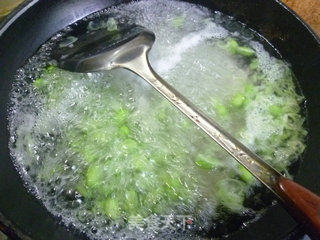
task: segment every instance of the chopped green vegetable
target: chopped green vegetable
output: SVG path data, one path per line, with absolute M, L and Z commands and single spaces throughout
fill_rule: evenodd
M 127 126 L 123 125 L 125 126 L 120 127 L 120 131 L 121 135 L 126 136 L 128 136 L 130 134 L 130 130 Z
M 278 105 L 273 105 L 269 107 L 269 111 L 272 116 L 277 118 L 278 117 L 282 116 L 284 113 L 283 107 Z
M 258 59 L 254 58 L 253 60 L 252 58 L 250 65 L 249 66 L 251 70 L 256 70 L 258 68 L 259 64 Z
M 254 94 L 255 90 L 255 89 L 254 85 L 250 84 L 247 84 L 245 87 L 245 91 L 246 95 L 252 96 Z
M 237 50 L 239 46 L 238 42 L 235 39 L 231 38 L 227 41 L 226 48 L 230 53 L 235 54 L 237 53 Z
M 48 65 L 50 66 L 46 67 L 46 73 L 50 73 L 49 74 L 56 70 L 58 68 L 54 65 Z
M 206 156 L 202 154 L 201 154 L 197 156 L 195 163 L 201 168 L 209 170 L 223 166 L 222 165 L 222 163 L 216 159 L 215 158 Z
M 176 17 L 171 20 L 171 22 L 172 26 L 176 28 L 180 28 L 184 25 L 186 17 L 183 15 Z
M 250 57 L 255 55 L 255 51 L 252 49 L 248 47 L 240 46 L 242 47 L 238 47 L 236 50 L 236 53 L 246 57 Z
M 219 116 L 222 117 L 229 115 L 229 111 L 228 110 L 224 105 L 220 104 L 216 104 L 215 107 L 215 109 Z
M 40 89 L 44 88 L 46 84 L 43 78 L 39 78 L 37 79 L 33 82 L 33 86 L 38 89 L 40 90 Z
M 235 39 L 231 38 L 227 41 L 227 42 L 225 46 L 228 51 L 232 54 L 237 54 L 241 55 L 245 57 L 251 57 L 255 55 L 255 51 L 252 49 L 248 47 L 244 46 L 240 46 L 238 42 Z
M 100 165 L 96 164 L 98 165 L 92 165 L 88 168 L 87 173 L 86 180 L 87 180 L 86 182 L 89 187 L 96 187 L 101 185 L 103 180 L 103 170 Z
M 107 26 L 107 30 L 110 31 L 116 31 L 118 30 L 117 21 L 113 18 L 112 17 L 108 19 L 106 24 Z
M 246 102 L 246 98 L 243 94 L 239 93 L 235 95 L 231 101 L 231 104 L 236 107 L 240 108 L 240 107 L 244 106 L 245 102 Z
M 107 19 L 109 20 L 105 20 L 95 21 L 97 20 L 91 21 L 89 22 L 87 28 L 89 31 L 93 31 L 101 29 L 105 29 L 105 28 L 110 32 L 116 32 L 118 29 L 118 24 L 115 18 L 111 17 Z
M 127 110 L 125 109 L 121 109 L 117 111 L 114 118 L 115 118 L 115 119 L 119 125 L 121 125 L 125 123 L 127 119 L 129 114 Z
M 120 208 L 116 200 L 112 199 L 109 199 L 104 202 L 103 209 L 105 213 L 106 214 L 112 219 L 116 219 L 120 218 L 121 214 Z
M 240 178 L 247 183 L 252 183 L 255 179 L 255 177 L 245 168 L 241 165 L 239 166 L 240 174 Z
M 218 200 L 220 201 L 222 205 L 232 210 L 233 211 L 240 211 L 243 207 L 243 202 L 244 200 L 246 187 L 244 183 L 240 181 L 233 179 L 223 179 L 218 182 L 215 186 L 216 191 Z
M 204 169 L 206 169 L 210 170 L 214 168 L 214 167 L 213 163 L 209 162 L 205 160 L 197 160 L 196 163 L 198 166 Z

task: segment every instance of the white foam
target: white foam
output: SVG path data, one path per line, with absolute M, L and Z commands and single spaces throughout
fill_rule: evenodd
M 259 67 L 268 78 L 271 81 L 275 81 L 283 76 L 286 70 L 285 65 L 286 64 L 284 64 L 274 57 L 270 56 L 271 55 L 267 52 L 266 52 L 262 44 L 254 41 L 253 40 L 250 44 L 256 52 L 258 59 L 258 63 Z
M 163 73 L 167 73 L 173 69 L 182 59 L 182 55 L 188 50 L 195 47 L 206 40 L 212 38 L 218 39 L 226 37 L 228 34 L 227 30 L 219 26 L 212 22 L 209 22 L 207 26 L 202 30 L 197 32 L 193 32 L 182 38 L 178 43 L 174 45 L 169 47 L 171 54 L 168 56 L 160 60 L 155 64 L 155 68 L 158 72 Z

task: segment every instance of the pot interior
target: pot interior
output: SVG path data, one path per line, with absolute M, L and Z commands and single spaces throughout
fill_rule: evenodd
M 213 10 L 217 10 L 232 16 L 258 32 L 268 48 L 274 55 L 281 56 L 292 65 L 292 69 L 297 77 L 303 93 L 307 99 L 306 109 L 308 114 L 309 136 L 307 149 L 303 157 L 304 158 L 296 179 L 304 185 L 316 192 L 320 189 L 317 179 L 320 172 L 318 161 L 319 128 L 316 120 L 319 115 L 319 111 L 317 107 L 318 98 L 317 93 L 320 88 L 320 84 L 314 81 L 320 77 L 319 67 L 319 43 L 304 25 L 294 16 L 274 1 L 227 1 L 200 1 L 199 3 Z M 7 128 L 7 106 L 12 83 L 16 70 L 23 65 L 28 58 L 36 52 L 39 47 L 58 31 L 91 13 L 113 5 L 122 3 L 127 1 L 96 1 L 92 2 L 80 1 L 69 2 L 59 1 L 44 1 L 40 2 L 31 2 L 36 5 L 27 7 L 13 23 L 8 22 L 2 27 L 9 27 L 0 35 L 0 62 L 4 63 L 0 71 L 0 76 L 2 83 L 1 90 L 1 130 L 4 136 L 9 136 Z M 47 212 L 40 202 L 27 192 L 9 157 L 8 144 L 8 139 L 2 138 L 0 144 L 2 151 L 1 159 L 0 190 L 5 198 L 0 198 L 1 213 L 12 222 L 14 226 L 36 239 L 43 239 L 49 235 L 54 239 L 70 239 L 85 238 L 82 234 L 74 230 L 69 231 Z M 260 219 L 256 222 L 251 224 L 250 228 L 245 228 L 230 236 L 229 239 L 270 239 L 271 237 L 280 239 L 295 228 L 296 224 L 280 206 L 275 205 Z M 264 14 L 258 13 L 257 9 L 265 9 Z M 280 51 L 273 51 L 273 46 Z M 271 21 L 266 24 L 266 19 Z M 18 198 L 19 204 L 15 204 Z

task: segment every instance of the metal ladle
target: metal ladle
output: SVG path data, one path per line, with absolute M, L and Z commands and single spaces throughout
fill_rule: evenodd
M 236 139 L 221 127 L 213 120 L 208 117 L 187 99 L 158 75 L 152 68 L 149 61 L 148 54 L 152 47 L 155 41 L 155 34 L 142 27 L 134 25 L 135 26 L 128 26 L 116 34 L 110 36 L 110 32 L 104 29 L 88 32 L 83 35 L 69 47 L 65 47 L 60 49 L 56 52 L 54 57 L 58 62 L 59 67 L 74 72 L 89 72 L 104 71 L 119 68 L 124 68 L 130 70 L 144 79 L 197 125 L 267 187 L 278 196 L 293 217 L 298 221 L 303 224 L 314 239 L 320 239 L 320 219 L 319 215 L 320 207 L 320 198 L 316 195 L 293 181 L 286 178 Z

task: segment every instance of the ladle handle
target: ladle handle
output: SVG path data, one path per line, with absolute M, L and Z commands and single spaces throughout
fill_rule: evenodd
M 148 58 L 148 49 L 145 49 L 140 56 L 118 65 L 132 71 L 143 78 L 160 93 L 205 132 L 217 143 L 223 148 L 258 179 L 279 197 L 290 212 L 300 222 L 306 225 L 310 232 L 312 237 L 317 236 L 313 239 L 320 239 L 320 221 L 319 216 L 320 198 L 306 189 L 290 180 L 285 178 L 277 171 L 222 128 L 216 122 L 209 118 L 187 99 L 174 88 L 161 78 L 151 67 Z
M 278 184 L 277 193 L 283 201 L 284 205 L 293 217 L 299 222 L 303 224 L 310 235 L 311 238 L 315 240 L 320 240 L 320 197 L 313 193 L 309 190 L 300 185 L 293 181 L 284 177 L 280 177 Z
M 152 68 L 148 59 L 148 49 L 142 49 L 138 56 L 135 51 L 134 58 L 130 58 L 130 61 L 123 62 L 122 64 L 118 64 L 119 67 L 127 68 L 140 76 L 144 79 L 168 100 L 184 114 L 206 133 L 210 137 L 247 169 L 257 178 L 271 190 L 275 187 L 279 178 L 283 176 L 240 142 L 227 132 L 217 123 L 215 121 L 208 117 L 192 103 L 158 75 Z

